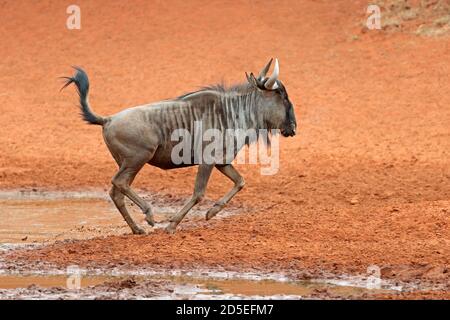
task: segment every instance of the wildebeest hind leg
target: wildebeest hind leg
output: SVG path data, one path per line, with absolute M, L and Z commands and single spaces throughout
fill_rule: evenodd
M 219 201 L 215 203 L 213 207 L 208 210 L 206 214 L 206 220 L 208 220 L 215 216 L 219 212 L 220 212 L 227 203 L 244 187 L 245 183 L 244 179 L 234 167 L 230 164 L 226 165 L 217 165 L 216 168 L 223 174 L 233 181 L 234 185 L 232 189 L 223 197 Z
M 146 216 L 146 220 L 149 224 L 153 226 L 154 222 L 152 212 L 150 205 L 139 196 L 130 186 L 134 179 L 136 175 L 147 161 L 148 157 L 146 157 L 145 160 L 139 161 L 131 159 L 126 159 L 121 165 L 119 170 L 112 180 L 112 184 L 123 194 L 126 196 L 138 206 Z
M 124 194 L 120 192 L 118 188 L 113 185 L 109 193 L 116 207 L 119 211 L 123 217 L 126 222 L 129 226 L 134 234 L 145 234 L 145 231 L 141 227 L 136 224 L 128 212 L 126 208 L 124 198 Z

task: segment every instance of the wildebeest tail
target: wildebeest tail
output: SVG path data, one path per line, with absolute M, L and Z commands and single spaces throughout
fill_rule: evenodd
M 72 83 L 76 85 L 80 100 L 81 115 L 85 121 L 91 124 L 103 125 L 107 120 L 103 117 L 98 115 L 93 112 L 88 101 L 89 83 L 88 77 L 86 73 L 82 68 L 78 67 L 73 68 L 77 70 L 73 77 L 62 77 L 68 80 L 61 89 L 63 89 Z

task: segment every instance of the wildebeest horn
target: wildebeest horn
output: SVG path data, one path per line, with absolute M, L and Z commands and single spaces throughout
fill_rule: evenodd
M 279 66 L 278 59 L 275 59 L 275 62 L 274 69 L 271 76 L 270 77 L 264 84 L 266 89 L 270 89 L 272 90 L 277 88 L 278 86 L 276 82 L 277 78 L 278 80 L 279 72 Z
M 259 74 L 257 79 L 260 81 L 264 79 L 265 78 L 268 71 L 270 67 L 273 60 L 273 58 L 271 58 L 267 65 L 261 70 Z

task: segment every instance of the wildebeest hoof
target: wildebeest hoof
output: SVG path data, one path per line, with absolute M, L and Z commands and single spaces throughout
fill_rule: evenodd
M 140 227 L 137 227 L 132 230 L 133 234 L 136 234 L 141 235 L 146 234 L 145 230 L 144 229 Z
M 153 227 L 155 224 L 155 222 L 153 218 L 152 214 L 146 214 L 146 215 L 145 219 L 148 224 Z
M 222 208 L 223 207 L 219 205 L 215 205 L 207 211 L 206 216 L 206 220 L 209 220 L 215 216 Z
M 165 229 L 166 232 L 170 234 L 174 234 L 176 230 L 176 228 L 178 224 L 175 222 L 171 222 Z

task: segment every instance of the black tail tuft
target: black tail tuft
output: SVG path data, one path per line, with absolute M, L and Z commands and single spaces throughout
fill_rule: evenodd
M 75 83 L 80 99 L 80 103 L 81 115 L 85 121 L 91 124 L 103 125 L 106 121 L 104 118 L 94 113 L 91 109 L 88 101 L 89 83 L 88 77 L 86 73 L 82 68 L 74 66 L 73 68 L 77 70 L 73 77 L 61 77 L 67 80 L 61 90 L 68 86 L 72 83 Z

